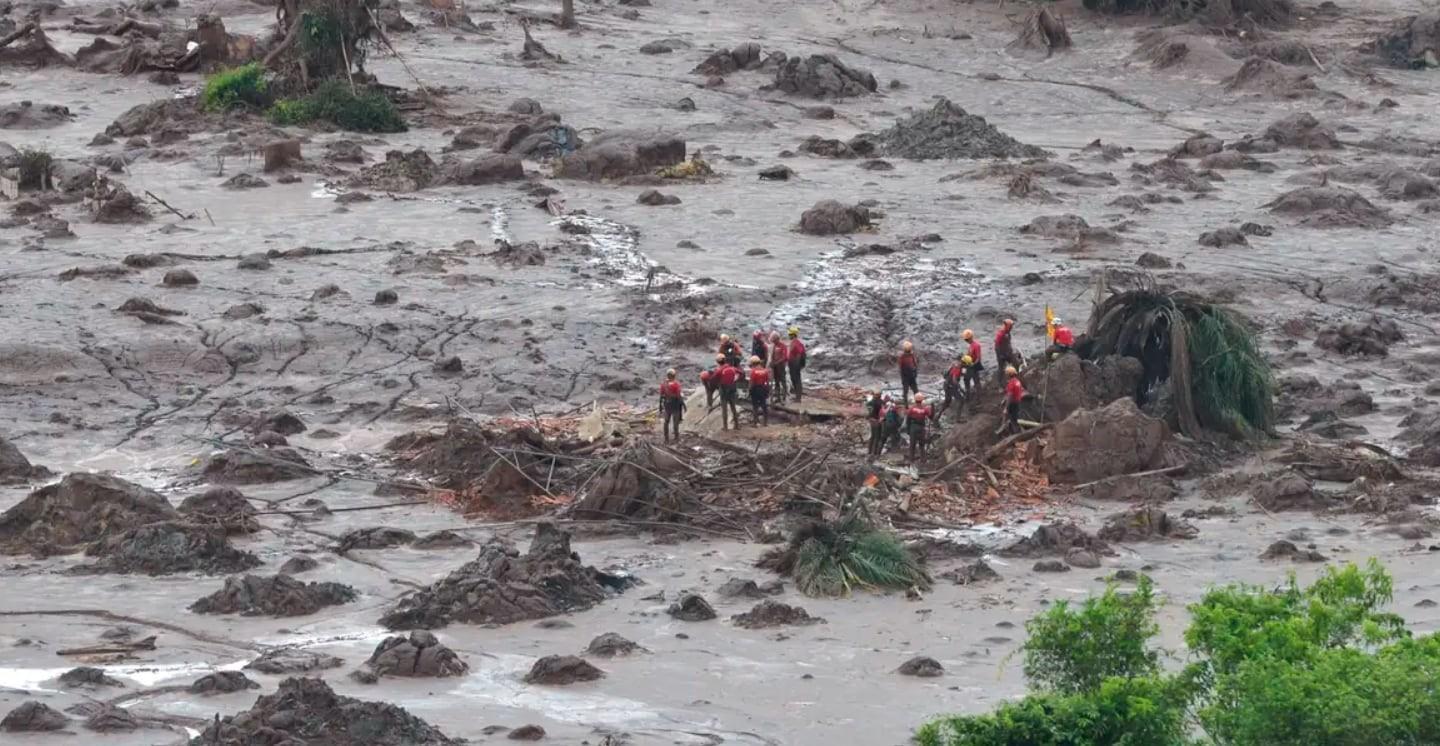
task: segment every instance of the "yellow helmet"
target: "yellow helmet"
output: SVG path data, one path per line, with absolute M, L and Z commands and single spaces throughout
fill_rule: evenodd
M 962 333 L 962 339 L 969 341 L 973 339 L 974 335 L 973 330 L 969 329 L 965 329 Z
M 798 337 L 799 332 L 799 328 L 795 326 L 790 326 L 788 330 L 788 335 L 791 337 Z
M 1014 376 L 1018 375 L 1017 369 L 1013 366 L 1007 366 L 1005 371 L 1008 376 Z
M 961 361 L 963 365 L 967 366 L 972 365 L 974 361 L 972 357 L 969 354 L 962 356 Z
M 727 334 L 720 334 L 720 339 L 721 343 L 730 341 L 730 336 Z

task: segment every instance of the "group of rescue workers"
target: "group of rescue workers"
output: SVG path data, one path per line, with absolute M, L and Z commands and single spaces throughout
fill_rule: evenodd
M 952 409 L 958 422 L 966 403 L 975 400 L 984 367 L 982 348 L 972 329 L 962 332 L 963 349 L 943 375 L 943 400 L 936 410 L 919 390 L 920 358 L 911 341 L 905 341 L 896 357 L 901 389 L 899 402 L 875 388 L 866 398 L 866 416 L 870 427 L 869 452 L 877 457 L 900 446 L 902 430 L 909 440 L 909 459 L 924 458 L 928 437 L 927 426 Z M 803 373 L 807 360 L 806 347 L 796 327 L 789 327 L 787 341 L 776 331 L 767 337 L 763 331 L 754 331 L 747 369 L 742 364 L 743 356 L 740 345 L 728 335 L 721 335 L 714 366 L 700 373 L 708 410 L 714 410 L 717 397 L 722 417 L 722 429 L 738 428 L 741 422 L 737 404 L 740 387 L 748 388 L 753 425 L 768 425 L 770 401 L 780 402 L 791 396 L 798 403 L 803 397 Z M 1011 341 L 1015 320 L 1006 318 L 995 333 L 994 344 L 998 383 L 1003 387 L 1004 429 L 1012 432 L 1019 429 L 1020 404 L 1029 396 L 1018 374 L 1024 360 Z M 676 369 L 669 369 L 659 389 L 665 441 L 678 436 L 686 404 Z M 1055 317 L 1047 321 L 1053 343 L 1046 352 L 1048 359 L 1072 351 L 1075 335 Z

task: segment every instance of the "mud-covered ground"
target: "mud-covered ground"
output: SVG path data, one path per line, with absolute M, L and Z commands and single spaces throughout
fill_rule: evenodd
M 305 160 L 292 184 L 262 172 L 258 146 L 283 134 L 258 123 L 91 141 L 134 105 L 194 92 L 201 77 L 181 74 L 179 85 L 59 68 L 0 67 L 0 108 L 24 101 L 70 108 L 41 127 L 0 129 L 0 141 L 73 160 L 119 156 L 116 180 L 194 217 L 185 220 L 151 201 L 152 221 L 127 226 L 92 223 L 80 203 L 51 208 L 73 235 L 0 202 L 10 220 L 0 230 L 0 410 L 5 438 L 52 472 L 109 471 L 179 500 L 200 491 L 197 469 L 221 441 L 242 442 L 254 416 L 285 407 L 309 425 L 289 442 L 326 472 L 386 473 L 374 458 L 392 435 L 437 424 L 458 410 L 485 416 L 573 411 L 597 399 L 649 406 L 658 373 L 674 365 L 690 386 L 709 349 L 676 343 L 680 323 L 748 338 L 751 329 L 799 326 L 810 347 L 811 381 L 894 386 L 884 355 L 909 338 L 921 349 L 927 392 L 968 326 L 986 342 L 1000 318 L 1017 317 L 1020 349 L 1039 350 L 1045 305 L 1082 327 L 1100 271 L 1127 281 L 1143 268 L 1164 281 L 1222 298 L 1253 320 L 1281 380 L 1286 433 L 1313 414 L 1334 411 L 1362 430 L 1345 432 L 1403 453 L 1402 429 L 1434 413 L 1440 273 L 1434 254 L 1440 156 L 1436 71 L 1391 69 L 1358 48 L 1392 20 L 1424 9 L 1410 0 L 1304 7 L 1295 27 L 1266 36 L 1291 64 L 1245 64 L 1254 47 L 1192 27 L 1098 16 L 1062 1 L 1075 49 L 1053 55 L 1009 48 L 1027 8 L 1017 3 L 654 3 L 578 3 L 580 31 L 531 30 L 562 62 L 524 62 L 519 18 L 546 5 L 492 4 L 467 8 L 477 30 L 437 27 L 423 4 L 401 3 L 417 30 L 391 35 L 413 72 L 444 97 L 404 134 L 377 136 L 298 131 Z M 260 533 L 231 539 L 273 574 L 292 554 L 314 552 L 321 565 L 299 577 L 351 584 L 359 599 L 298 618 L 197 615 L 186 608 L 221 587 L 222 577 L 60 574 L 83 558 L 5 557 L 0 617 L 0 710 L 37 698 L 58 710 L 89 700 L 112 701 L 153 720 L 106 743 L 172 743 L 274 691 L 282 676 L 249 672 L 262 688 L 204 698 L 177 688 L 213 670 L 239 669 L 268 646 L 295 644 L 345 660 L 322 674 L 342 694 L 397 703 L 457 738 L 504 741 L 490 726 L 542 725 L 555 743 L 632 743 L 900 744 L 927 715 L 985 709 L 1024 690 L 1012 653 L 1028 619 L 1049 601 L 1086 595 L 1114 570 L 1147 568 L 1168 595 L 1163 635 L 1176 646 L 1184 608 L 1211 582 L 1272 582 L 1319 566 L 1257 558 L 1284 537 L 1336 561 L 1380 557 L 1397 577 L 1395 608 L 1422 631 L 1440 626 L 1432 537 L 1403 538 L 1382 520 L 1259 511 L 1243 492 L 1218 501 L 1189 481 L 1168 513 L 1226 504 L 1234 514 L 1196 520 L 1197 539 L 1121 546 L 1099 569 L 1039 575 L 1028 561 L 989 558 L 1002 580 L 966 587 L 943 581 L 920 602 L 873 596 L 823 602 L 784 593 L 827 624 L 768 631 L 737 629 L 727 619 L 754 604 L 716 595 L 730 577 L 770 579 L 751 565 L 764 547 L 710 538 L 672 545 L 633 535 L 575 538 L 585 564 L 622 567 L 647 582 L 556 627 L 451 625 L 437 634 L 470 665 L 467 676 L 360 684 L 347 677 L 387 634 L 376 622 L 398 597 L 474 558 L 475 548 L 328 551 L 347 529 L 384 525 L 528 539 L 528 527 L 488 527 L 428 505 L 334 514 L 315 521 L 265 514 Z M 589 137 L 613 129 L 658 131 L 681 137 L 718 175 L 659 185 L 680 204 L 637 204 L 647 187 L 552 178 L 549 164 L 526 160 L 526 181 L 401 192 L 351 186 L 351 175 L 394 150 L 440 152 L 464 126 L 507 124 L 507 107 L 523 96 Z M 1022 142 L 1051 152 L 1048 168 L 972 159 L 829 158 L 802 151 L 802 141 L 882 131 L 942 96 Z M 791 55 L 829 53 L 877 78 L 877 92 L 829 102 L 764 89 L 771 72 L 691 73 L 710 53 L 748 42 Z M 156 649 L 105 667 L 124 688 L 66 689 L 54 680 L 75 663 L 55 650 L 93 645 L 117 625 L 160 637 Z M 577 653 L 602 632 L 619 632 L 650 653 L 597 662 L 606 678 L 561 688 L 522 682 L 536 657 Z M 315 497 L 332 509 L 396 503 L 365 481 L 315 477 L 243 489 L 258 509 L 282 509 Z M 802 212 L 826 198 L 880 212 L 871 232 L 821 238 L 796 231 Z M 1332 326 L 1388 321 L 1386 357 L 1344 355 L 1316 344 Z M 108 6 L 86 0 L 41 17 L 53 43 L 70 53 L 92 40 L 65 27 Z M 216 4 L 230 32 L 269 33 L 274 11 L 255 4 Z M 720 620 L 676 622 L 664 610 L 686 588 L 711 598 Z M 545 263 L 516 266 L 490 254 L 496 240 L 538 243 Z M 1093 529 L 1121 506 L 1082 501 L 1051 508 Z M 1288 118 L 1276 143 L 1212 153 L 1201 132 L 1233 144 Z M 387 84 L 416 85 L 395 56 L 375 51 L 366 66 Z M 1082 217 L 1090 229 L 1051 237 L 1019 229 L 1062 214 Z M 913 655 L 932 655 L 947 668 L 942 678 L 903 678 L 894 671 Z M 176 315 L 118 313 L 129 298 L 145 298 Z M 538 207 L 537 184 L 557 189 L 564 219 Z M 1031 523 L 965 536 L 996 546 Z M 240 191 L 223 185 L 246 172 L 269 185 Z M 1346 207 L 1327 211 L 1313 201 L 1343 188 Z M 184 4 L 157 16 L 180 23 L 201 11 Z M 7 508 L 44 480 L 3 489 Z M 198 285 L 166 286 L 165 274 L 189 269 Z M 1242 471 L 1268 468 L 1264 452 L 1229 465 Z M 757 178 L 775 164 L 796 172 L 784 182 Z M 1193 155 L 1155 166 L 1188 139 Z M 647 55 L 640 47 L 663 39 L 671 52 Z M 72 714 L 71 741 L 91 738 Z

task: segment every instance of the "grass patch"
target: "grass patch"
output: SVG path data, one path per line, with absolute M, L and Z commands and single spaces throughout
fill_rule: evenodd
M 222 111 L 242 107 L 262 109 L 269 103 L 268 88 L 263 69 L 258 62 L 245 65 L 220 72 L 207 78 L 200 100 L 202 108 L 208 111 Z
M 347 85 L 338 81 L 326 81 L 310 94 L 302 98 L 280 100 L 269 111 L 269 117 L 275 124 L 285 126 L 298 126 L 325 120 L 345 130 L 360 132 L 402 132 L 408 129 L 398 110 L 388 98 L 379 92 L 366 90 L 354 91 Z

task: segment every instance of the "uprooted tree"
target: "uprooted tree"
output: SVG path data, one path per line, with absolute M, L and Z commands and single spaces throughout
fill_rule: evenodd
M 279 0 L 276 11 L 277 30 L 284 30 L 284 37 L 264 58 L 261 66 L 276 73 L 282 80 L 291 79 L 299 82 L 301 90 L 309 90 L 311 81 L 342 77 L 353 80 L 355 73 L 364 74 L 363 64 L 368 43 L 380 33 L 368 0 Z

